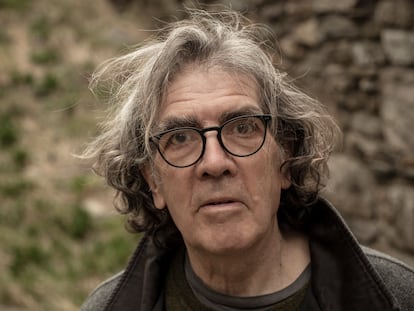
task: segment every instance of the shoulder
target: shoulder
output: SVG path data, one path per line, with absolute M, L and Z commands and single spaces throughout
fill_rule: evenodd
M 80 311 L 99 311 L 104 310 L 106 304 L 119 281 L 123 273 L 122 271 L 106 280 L 97 286 L 89 295 L 85 301 L 81 306 Z
M 399 302 L 403 310 L 414 310 L 414 297 L 413 293 L 414 289 L 414 269 L 401 261 L 381 252 L 372 249 L 367 247 L 362 247 L 369 260 L 384 282 L 386 286 L 393 294 Z

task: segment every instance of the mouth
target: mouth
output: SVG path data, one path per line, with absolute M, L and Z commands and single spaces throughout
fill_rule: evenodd
M 211 199 L 206 201 L 199 207 L 198 212 L 209 224 L 223 224 L 227 223 L 233 219 L 238 219 L 243 214 L 241 214 L 245 209 L 245 205 L 239 200 L 232 198 L 222 198 L 218 199 Z
M 204 203 L 199 207 L 202 208 L 213 207 L 226 206 L 230 206 L 234 204 L 239 203 L 239 201 L 232 199 L 223 198 L 221 199 L 217 199 L 209 200 Z
M 209 202 L 205 205 L 213 205 L 226 204 L 236 202 L 233 200 L 224 200 L 220 201 L 215 201 Z

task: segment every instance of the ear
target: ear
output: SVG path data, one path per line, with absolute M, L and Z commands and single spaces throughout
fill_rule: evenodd
M 285 163 L 286 159 L 288 159 L 291 155 L 291 149 L 286 147 L 287 146 L 282 146 L 280 147 L 281 159 L 282 161 L 280 170 L 281 178 L 281 188 L 285 190 L 289 188 L 292 185 L 290 171 L 289 169 L 290 163 Z
M 282 169 L 281 174 L 281 188 L 285 190 L 289 188 L 291 185 L 290 175 L 287 171 L 287 169 Z
M 162 210 L 162 209 L 166 208 L 166 203 L 159 183 L 154 175 L 153 168 L 151 168 L 149 164 L 147 164 L 140 168 L 141 173 L 148 185 L 152 194 L 152 196 L 155 208 Z

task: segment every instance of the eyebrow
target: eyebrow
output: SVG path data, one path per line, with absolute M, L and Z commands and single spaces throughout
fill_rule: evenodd
M 177 128 L 185 127 L 189 127 L 202 128 L 201 123 L 195 116 L 184 116 L 180 117 L 174 116 L 169 117 L 162 121 L 156 128 L 157 132 L 162 132 Z M 218 120 L 220 125 L 231 119 L 242 116 L 249 115 L 264 114 L 259 107 L 243 107 L 236 110 L 225 112 L 221 115 L 220 115 Z
M 234 110 L 223 113 L 219 118 L 219 123 L 222 124 L 231 119 L 242 116 L 251 115 L 256 115 L 263 114 L 263 113 L 259 107 L 243 107 L 237 110 Z
M 196 118 L 192 116 L 185 116 L 181 117 L 173 116 L 164 120 L 156 127 L 157 131 L 162 132 L 177 128 L 184 127 L 194 127 L 199 128 L 200 124 Z

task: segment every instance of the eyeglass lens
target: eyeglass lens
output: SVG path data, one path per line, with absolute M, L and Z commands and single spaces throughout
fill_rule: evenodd
M 191 166 L 201 158 L 204 152 L 206 140 L 204 133 L 210 131 L 216 130 L 218 133 L 217 137 L 222 147 L 229 153 L 235 156 L 242 157 L 251 155 L 259 150 L 263 144 L 266 133 L 266 122 L 259 116 L 245 116 L 235 118 L 226 122 L 220 127 L 215 127 L 203 129 L 189 128 L 180 128 L 169 131 L 160 135 L 158 142 L 158 149 L 165 161 L 174 166 L 181 167 Z

